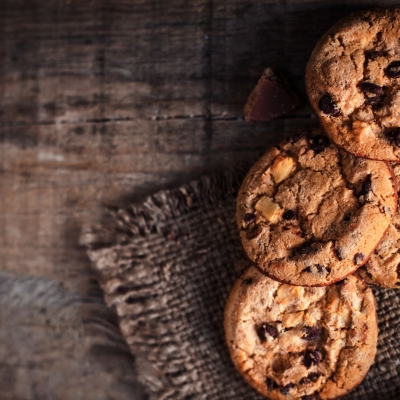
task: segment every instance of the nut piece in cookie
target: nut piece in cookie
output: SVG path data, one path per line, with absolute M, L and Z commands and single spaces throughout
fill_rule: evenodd
M 275 223 L 279 220 L 280 214 L 280 209 L 279 205 L 273 202 L 269 197 L 265 196 L 264 196 L 257 202 L 255 206 L 255 210 L 262 214 L 270 223 Z
M 277 184 L 283 181 L 289 177 L 294 172 L 295 168 L 295 162 L 293 158 L 291 157 L 282 157 L 278 156 L 275 160 L 274 163 L 271 168 L 271 175 L 272 175 L 275 182 Z
M 280 283 L 265 276 L 256 267 L 249 267 L 237 281 L 232 289 L 226 306 L 224 323 L 226 340 L 233 362 L 240 373 L 249 384 L 263 395 L 271 399 L 282 399 L 284 395 L 292 399 L 312 398 L 317 399 L 332 399 L 346 394 L 360 383 L 371 366 L 376 352 L 377 336 L 377 321 L 374 298 L 372 292 L 363 281 L 353 276 L 348 277 L 344 281 L 326 287 L 310 288 L 298 288 Z M 279 295 L 281 300 L 286 293 L 285 301 L 277 301 Z M 250 280 L 252 284 L 242 284 Z

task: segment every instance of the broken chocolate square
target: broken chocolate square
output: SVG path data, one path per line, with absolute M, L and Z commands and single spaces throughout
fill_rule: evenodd
M 244 108 L 245 117 L 247 121 L 268 121 L 290 112 L 299 106 L 299 100 L 296 94 L 294 94 L 285 80 L 274 73 L 271 68 L 266 68 L 257 85 L 251 94 Z

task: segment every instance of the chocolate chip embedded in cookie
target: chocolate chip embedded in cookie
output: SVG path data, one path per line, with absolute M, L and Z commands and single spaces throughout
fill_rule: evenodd
M 351 276 L 340 282 L 327 287 L 314 287 L 310 288 L 286 285 L 268 278 L 254 267 L 249 267 L 234 286 L 229 297 L 225 311 L 225 329 L 226 339 L 233 362 L 246 381 L 263 395 L 271 399 L 282 399 L 284 395 L 291 399 L 332 399 L 347 393 L 360 383 L 372 364 L 376 352 L 377 336 L 377 320 L 373 295 L 371 291 L 361 280 Z M 241 284 L 246 281 L 251 281 L 251 284 Z
M 400 162 L 400 55 L 398 48 L 400 33 L 400 9 L 379 9 L 357 12 L 350 15 L 337 23 L 319 40 L 308 63 L 306 73 L 306 84 L 310 101 L 329 137 L 337 144 L 353 154 L 372 159 Z
M 400 215 L 397 213 L 378 246 L 367 262 L 357 272 L 363 280 L 370 284 L 386 288 L 400 288 Z M 398 188 L 400 184 L 400 165 L 393 165 L 394 172 L 396 177 Z
M 272 148 L 255 164 L 246 177 L 239 192 L 237 202 L 237 222 L 243 246 L 249 258 L 264 272 L 279 281 L 301 286 L 324 286 L 343 279 L 365 263 L 381 239 L 389 225 L 397 207 L 397 197 L 393 171 L 389 165 L 384 162 L 368 160 L 354 156 L 340 149 L 323 136 L 319 130 L 286 141 L 277 148 Z

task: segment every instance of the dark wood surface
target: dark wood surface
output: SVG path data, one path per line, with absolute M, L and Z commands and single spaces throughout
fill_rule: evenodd
M 301 128 L 316 124 L 307 102 L 303 82 L 305 65 L 316 41 L 337 19 L 356 9 L 374 6 L 397 5 L 396 1 L 328 1 L 284 0 L 280 1 L 208 0 L 1 0 L 0 5 L 0 181 L 1 199 L 0 222 L 1 279 L 0 284 L 0 397 L 6 399 L 124 399 L 141 398 L 141 390 L 134 378 L 135 365 L 118 333 L 115 317 L 106 309 L 85 253 L 78 243 L 81 229 L 98 221 L 104 206 L 126 204 L 160 189 L 174 186 L 206 173 L 233 166 L 237 161 L 253 159 L 267 147 Z M 243 105 L 265 66 L 275 67 L 284 74 L 302 98 L 303 105 L 291 115 L 266 123 L 246 123 L 243 118 Z

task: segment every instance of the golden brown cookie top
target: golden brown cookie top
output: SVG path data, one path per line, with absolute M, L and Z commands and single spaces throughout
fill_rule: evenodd
M 264 272 L 279 281 L 301 286 L 324 286 L 343 279 L 364 264 L 381 239 L 396 211 L 397 197 L 392 168 L 383 162 L 367 160 L 353 156 L 341 150 L 317 130 L 311 133 L 296 136 L 283 143 L 277 148 L 270 149 L 250 170 L 239 191 L 237 202 L 237 222 L 243 246 L 249 258 Z
M 336 24 L 319 40 L 312 54 L 306 70 L 306 84 L 310 101 L 327 133 L 335 143 L 353 154 L 372 159 L 400 162 L 400 49 L 399 45 L 400 29 L 400 9 L 376 9 L 357 12 L 348 16 Z
M 374 299 L 371 290 L 360 280 L 352 276 L 339 283 L 326 287 L 315 287 L 309 288 L 286 285 L 273 280 L 260 273 L 255 267 L 250 267 L 236 283 L 230 294 L 225 312 L 225 327 L 226 339 L 234 364 L 249 384 L 265 396 L 272 399 L 330 399 L 347 393 L 361 382 L 374 359 L 377 341 L 377 323 Z

